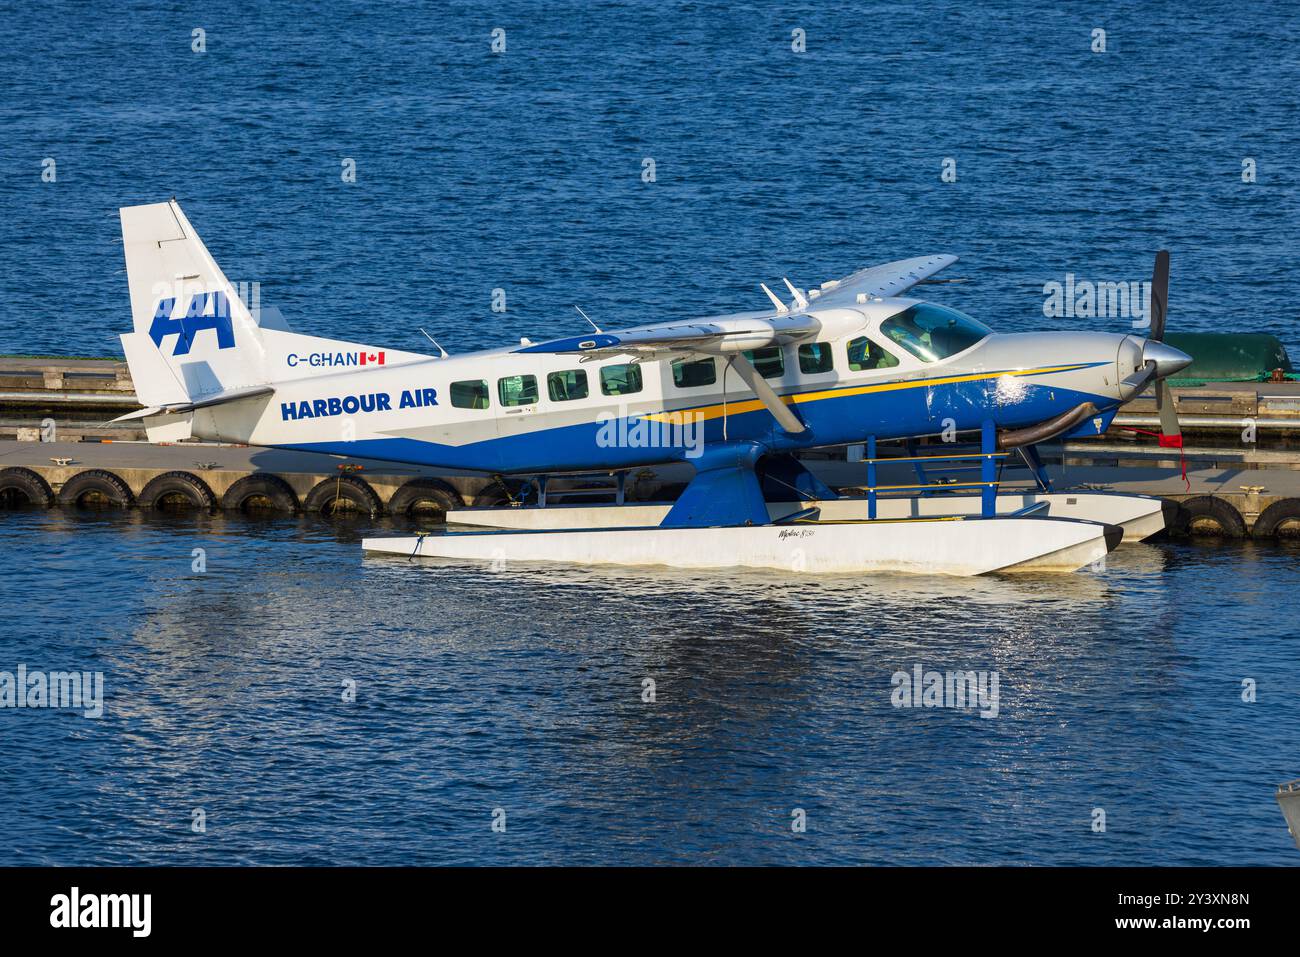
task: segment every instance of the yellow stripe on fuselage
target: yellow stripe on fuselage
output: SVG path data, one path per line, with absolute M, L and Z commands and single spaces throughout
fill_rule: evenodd
M 790 405 L 874 393 L 990 379 L 1005 376 L 1024 376 L 1077 370 L 1088 367 L 1092 363 L 1085 363 L 1023 370 L 959 375 L 920 380 L 905 380 L 791 394 L 780 396 L 783 403 Z M 726 415 L 734 415 L 764 409 L 763 402 L 753 399 L 677 410 L 643 415 L 643 419 L 661 421 L 681 421 L 680 416 L 688 412 L 696 419 L 708 420 Z

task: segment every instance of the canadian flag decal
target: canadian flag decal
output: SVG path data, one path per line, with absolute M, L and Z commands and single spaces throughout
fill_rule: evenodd
M 368 353 L 364 351 L 359 354 L 359 364 L 362 365 L 372 364 L 385 365 L 385 351 L 380 351 Z

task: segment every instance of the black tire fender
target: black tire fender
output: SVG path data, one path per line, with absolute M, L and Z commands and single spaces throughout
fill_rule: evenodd
M 304 500 L 303 507 L 305 511 L 331 515 L 337 512 L 354 511 L 374 517 L 382 514 L 383 508 L 382 502 L 369 483 L 353 475 L 342 474 L 321 481 L 313 487 Z M 339 507 L 337 503 L 344 503 L 346 509 Z
M 1278 500 L 1269 506 L 1259 515 L 1252 529 L 1252 536 L 1256 538 L 1281 537 L 1291 537 L 1300 535 L 1300 499 L 1291 498 Z
M 292 514 L 298 511 L 299 505 L 295 492 L 285 480 L 271 473 L 253 473 L 239 479 L 230 486 L 222 497 L 221 506 L 222 510 L 247 512 L 264 510 Z
M 1211 496 L 1197 496 L 1179 503 L 1179 509 L 1171 533 L 1178 537 L 1189 537 L 1205 535 L 1236 539 L 1245 538 L 1246 530 L 1244 519 L 1234 506 L 1224 500 Z
M 216 499 L 207 483 L 191 473 L 183 471 L 170 471 L 156 476 L 147 483 L 139 496 L 138 504 L 141 508 L 160 509 L 180 504 L 193 509 L 209 511 L 215 507 Z
M 34 506 L 48 508 L 54 503 L 54 494 L 49 485 L 41 475 L 29 469 L 21 467 L 10 467 L 0 470 L 0 506 L 7 507 Z
M 493 480 L 482 488 L 475 496 L 473 500 L 473 507 L 477 508 L 503 506 L 519 500 L 524 483 L 517 481 L 508 481 L 500 476 L 494 476 Z
M 390 514 L 406 516 L 417 515 L 444 520 L 446 511 L 465 507 L 462 498 L 452 487 L 442 480 L 434 478 L 416 478 L 407 482 L 396 491 L 388 502 L 387 509 Z
M 56 496 L 60 505 L 66 507 L 78 507 L 84 504 L 87 496 L 94 496 L 97 504 L 115 508 L 128 508 L 134 504 L 134 496 L 126 483 L 112 472 L 96 469 L 80 472 L 64 483 Z

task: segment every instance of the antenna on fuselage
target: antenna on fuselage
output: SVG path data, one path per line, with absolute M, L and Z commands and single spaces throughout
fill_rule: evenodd
M 449 355 L 447 351 L 431 336 L 422 328 L 418 330 L 440 351 L 440 358 L 447 358 Z
M 789 312 L 788 308 L 764 283 L 760 283 L 760 287 L 771 301 L 775 309 L 778 314 L 785 314 Z
M 783 281 L 792 295 L 795 303 L 799 309 L 808 306 L 808 301 L 804 294 L 791 283 L 788 278 L 783 277 Z
M 574 308 L 592 327 L 597 333 L 602 333 L 602 331 L 587 315 L 582 309 L 575 304 Z

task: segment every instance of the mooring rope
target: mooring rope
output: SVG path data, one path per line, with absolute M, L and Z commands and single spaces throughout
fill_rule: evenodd
M 417 538 L 416 544 L 410 556 L 408 556 L 408 562 L 418 555 L 424 539 L 427 535 L 427 533 L 422 533 Z
M 344 463 L 337 466 L 338 474 L 336 481 L 336 492 L 335 497 L 331 504 L 331 516 L 337 514 L 339 508 L 338 503 L 342 500 L 341 495 L 341 479 L 344 474 L 363 470 L 364 466 L 353 463 Z M 374 519 L 375 513 L 371 509 L 370 517 Z
M 1181 443 L 1177 446 L 1180 456 L 1181 476 L 1185 484 L 1185 491 L 1190 492 L 1190 482 L 1187 476 L 1187 467 L 1184 448 Z M 1163 437 L 1163 433 L 1158 433 L 1131 427 L 1119 426 L 1115 427 L 1121 430 L 1159 438 Z

